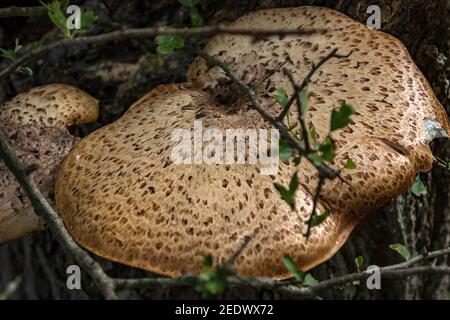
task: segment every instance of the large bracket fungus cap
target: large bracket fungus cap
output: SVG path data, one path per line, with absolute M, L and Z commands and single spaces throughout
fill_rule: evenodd
M 98 105 L 97 100 L 80 90 L 70 86 L 61 84 L 51 84 L 37 87 L 18 95 L 9 101 L 0 106 L 0 130 L 6 137 L 13 150 L 25 165 L 34 165 L 38 169 L 30 174 L 47 198 L 54 193 L 54 185 L 56 170 L 62 160 L 75 145 L 79 139 L 69 133 L 68 127 L 91 122 L 96 120 L 98 116 Z M 23 191 L 13 175 L 6 167 L 4 163 L 0 160 L 0 244 L 13 240 L 43 229 L 44 223 L 34 212 Z
M 417 173 L 431 169 L 432 155 L 427 143 L 437 134 L 445 137 L 450 132 L 446 115 L 427 82 L 400 41 L 380 31 L 372 30 L 340 13 L 326 8 L 304 7 L 258 11 L 249 14 L 232 23 L 235 27 L 319 28 L 323 32 L 303 37 L 270 37 L 256 41 L 250 38 L 232 35 L 219 35 L 210 40 L 205 49 L 207 53 L 227 62 L 235 73 L 247 83 L 253 83 L 283 62 L 299 82 L 304 78 L 313 64 L 336 48 L 340 54 L 354 53 L 347 58 L 331 59 L 321 67 L 310 81 L 311 100 L 307 118 L 308 125 L 314 124 L 321 140 L 328 134 L 331 110 L 347 100 L 357 111 L 348 127 L 331 133 L 336 145 L 336 156 L 332 166 L 341 169 L 349 157 L 357 163 L 357 170 L 342 170 L 345 185 L 339 179 L 325 183 L 316 214 L 331 210 L 331 217 L 313 229 L 308 241 L 303 235 L 313 204 L 313 196 L 317 182 L 317 170 L 305 160 L 297 167 L 281 162 L 277 176 L 261 176 L 261 165 L 239 165 L 175 164 L 170 160 L 175 143 L 170 138 L 175 129 L 192 129 L 195 120 L 202 120 L 204 128 L 232 129 L 271 128 L 250 106 L 247 98 L 236 89 L 219 68 L 209 66 L 199 58 L 190 68 L 187 85 L 166 85 L 153 90 L 133 105 L 121 119 L 89 135 L 68 155 L 59 172 L 56 190 L 57 207 L 70 233 L 79 243 L 100 256 L 129 265 L 174 276 L 190 272 L 196 274 L 200 273 L 203 256 L 211 253 L 216 263 L 222 263 L 240 248 L 245 236 L 252 236 L 252 240 L 236 261 L 237 271 L 243 275 L 257 275 L 283 278 L 290 275 L 281 262 L 284 254 L 288 254 L 302 270 L 306 270 L 329 258 L 343 245 L 354 226 L 370 212 L 409 187 Z M 257 92 L 261 103 L 275 115 L 280 111 L 273 103 L 273 92 L 281 86 L 292 94 L 288 80 L 282 73 L 276 73 Z M 287 184 L 298 169 L 300 186 L 296 194 L 296 212 L 292 210 L 280 197 L 273 183 Z M 225 107 L 217 97 L 228 93 L 233 97 Z

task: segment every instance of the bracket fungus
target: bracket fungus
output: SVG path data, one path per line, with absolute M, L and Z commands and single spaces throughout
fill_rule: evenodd
M 69 133 L 68 127 L 95 121 L 98 116 L 98 105 L 95 99 L 80 90 L 70 86 L 59 84 L 51 84 L 34 88 L 18 95 L 0 107 L 0 130 L 6 137 L 13 150 L 17 154 L 24 164 L 35 169 L 31 175 L 45 196 L 49 199 L 54 192 L 54 185 L 57 169 L 63 159 L 73 148 L 79 139 Z M 44 222 L 34 212 L 25 194 L 11 172 L 6 167 L 3 161 L 0 161 L 0 244 L 17 239 L 44 228 Z
M 449 135 L 448 119 L 431 88 L 400 41 L 380 31 L 372 30 L 340 13 L 327 8 L 303 7 L 257 11 L 244 16 L 231 24 L 237 27 L 317 28 L 320 32 L 300 37 L 288 36 L 273 36 L 256 39 L 234 35 L 219 35 L 212 38 L 203 51 L 227 63 L 233 72 L 246 83 L 253 84 L 282 63 L 298 81 L 304 79 L 314 64 L 336 48 L 343 57 L 329 60 L 316 71 L 309 84 L 311 96 L 306 122 L 315 126 L 320 140 L 329 133 L 331 111 L 346 100 L 357 110 L 350 125 L 331 134 L 336 146 L 336 155 L 330 166 L 341 169 L 349 157 L 359 165 L 354 171 L 344 170 L 340 173 L 347 184 L 338 179 L 325 181 L 316 209 L 317 215 L 328 210 L 331 216 L 312 230 L 308 240 L 304 236 L 306 222 L 313 208 L 313 198 L 318 178 L 317 169 L 304 160 L 297 166 L 280 161 L 278 173 L 270 176 L 261 174 L 262 164 L 175 164 L 171 156 L 175 143 L 171 136 L 176 129 L 191 130 L 196 120 L 202 120 L 203 127 L 221 130 L 272 128 L 252 107 L 246 95 L 240 92 L 219 67 L 212 67 L 199 57 L 189 68 L 187 83 L 164 85 L 154 89 L 139 100 L 118 120 L 92 133 L 80 141 L 66 157 L 59 170 L 56 183 L 56 206 L 69 232 L 78 243 L 98 255 L 117 262 L 171 276 L 202 272 L 202 258 L 210 253 L 216 263 L 223 263 L 239 249 L 246 236 L 253 239 L 234 263 L 238 274 L 265 276 L 281 279 L 290 276 L 281 259 L 287 253 L 302 270 L 309 269 L 329 258 L 343 245 L 353 228 L 373 210 L 404 191 L 411 185 L 417 173 L 430 170 L 433 158 L 428 144 L 432 138 Z M 275 116 L 281 111 L 273 102 L 273 91 L 282 87 L 293 93 L 288 79 L 280 72 L 274 74 L 256 89 L 261 104 Z M 282 200 L 274 186 L 274 182 L 286 185 L 297 170 L 300 185 L 295 195 L 296 210 Z

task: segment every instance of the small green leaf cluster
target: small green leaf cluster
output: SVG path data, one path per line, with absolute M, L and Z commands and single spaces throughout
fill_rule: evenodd
M 226 289 L 227 283 L 227 278 L 223 271 L 220 267 L 213 267 L 213 260 L 211 254 L 204 257 L 203 263 L 203 267 L 205 271 L 200 274 L 195 289 L 205 297 L 212 295 L 216 295 L 222 293 Z
M 331 132 L 344 128 L 351 123 L 351 116 L 355 111 L 353 107 L 344 101 L 340 107 L 332 110 L 330 122 L 330 132 L 324 140 L 319 143 L 316 129 L 312 124 L 309 130 L 310 138 L 312 145 L 313 150 L 308 156 L 315 166 L 319 167 L 326 163 L 329 163 L 333 161 L 335 156 L 335 148 L 333 139 L 331 137 Z M 350 169 L 356 169 L 356 164 L 352 159 L 348 159 L 345 168 Z
M 298 269 L 298 268 L 290 256 L 286 255 L 283 258 L 283 262 L 286 268 L 291 272 L 293 276 L 298 282 L 301 286 L 309 287 L 318 284 L 318 281 L 309 273 L 305 273 Z
M 332 110 L 330 125 L 330 132 L 322 142 L 318 141 L 317 131 L 313 124 L 307 129 L 305 120 L 309 105 L 309 90 L 307 86 L 298 93 L 298 101 L 300 101 L 301 113 L 299 116 L 299 121 L 308 132 L 303 132 L 298 123 L 290 124 L 289 112 L 286 113 L 287 128 L 290 133 L 301 141 L 307 140 L 308 144 L 308 158 L 317 168 L 326 163 L 332 162 L 335 156 L 334 140 L 331 137 L 331 132 L 341 129 L 351 123 L 351 116 L 355 111 L 351 105 L 344 102 L 340 108 Z M 295 195 L 298 185 L 297 172 L 292 178 L 288 188 L 274 182 L 275 187 L 279 192 L 282 198 L 294 211 L 295 207 Z M 292 158 L 295 165 L 299 164 L 301 160 L 301 155 L 284 139 L 280 139 L 279 148 L 279 156 L 282 161 L 286 161 Z M 284 109 L 289 108 L 289 98 L 284 88 L 278 88 L 275 93 L 274 100 Z M 329 217 L 330 212 L 325 212 L 320 215 L 313 215 L 309 227 L 311 228 L 319 225 Z M 356 169 L 357 165 L 350 157 L 345 164 L 344 168 L 349 170 Z
M 302 132 L 299 128 L 298 123 L 290 124 L 289 113 L 287 115 L 287 127 L 290 132 L 301 141 L 308 139 L 311 145 L 311 150 L 307 157 L 315 166 L 319 167 L 326 163 L 332 162 L 335 156 L 334 142 L 330 134 L 321 142 L 319 142 L 316 128 L 313 124 L 307 129 L 309 132 Z M 330 133 L 336 130 L 343 128 L 351 123 L 351 116 L 355 111 L 353 107 L 344 101 L 340 108 L 334 109 L 332 111 L 330 123 Z M 289 160 L 294 155 L 294 165 L 300 164 L 301 156 L 297 154 L 289 143 L 284 139 L 280 139 L 279 150 L 280 159 L 283 161 Z M 309 90 L 307 86 L 298 93 L 301 106 L 301 110 L 300 121 L 305 121 L 305 116 L 309 106 Z M 283 108 L 288 108 L 289 99 L 284 88 L 278 88 L 274 97 L 275 101 Z M 356 169 L 356 163 L 351 159 L 347 159 L 344 169 Z
M 46 9 L 49 17 L 53 24 L 63 33 L 64 37 L 70 38 L 74 38 L 78 34 L 87 32 L 90 26 L 98 20 L 97 16 L 91 11 L 87 10 L 81 9 L 80 16 L 80 29 L 69 29 L 67 25 L 67 18 L 65 14 L 67 6 L 69 5 L 69 0 L 55 0 L 49 3 L 45 3 L 41 1 L 42 6 Z
M 15 41 L 15 45 L 13 49 L 6 49 L 0 48 L 0 56 L 4 58 L 13 62 L 17 61 L 17 53 L 22 49 L 22 45 L 19 44 L 19 40 L 17 38 Z M 25 74 L 29 76 L 33 74 L 32 68 L 20 66 L 17 70 L 17 71 Z M 31 49 L 33 49 L 35 45 L 33 44 L 32 43 Z

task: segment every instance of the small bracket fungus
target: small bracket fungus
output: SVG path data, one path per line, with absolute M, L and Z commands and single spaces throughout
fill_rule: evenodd
M 235 262 L 238 274 L 284 278 L 290 275 L 282 263 L 285 253 L 304 271 L 329 258 L 343 245 L 351 231 L 367 214 L 407 189 L 418 172 L 431 170 L 433 156 L 428 145 L 430 127 L 425 124 L 431 119 L 448 135 L 449 127 L 446 115 L 429 85 L 400 41 L 380 31 L 372 30 L 340 13 L 326 8 L 304 7 L 256 11 L 239 19 L 231 25 L 238 27 L 319 28 L 321 32 L 306 36 L 267 37 L 256 41 L 252 38 L 233 35 L 220 35 L 211 39 L 205 48 L 205 52 L 229 64 L 233 72 L 247 83 L 254 83 L 283 62 L 296 79 L 304 79 L 314 63 L 334 49 L 343 55 L 353 52 L 351 56 L 327 61 L 310 81 L 311 102 L 305 121 L 315 126 L 320 140 L 329 132 L 331 110 L 347 100 L 357 110 L 350 126 L 331 133 L 336 145 L 336 156 L 331 165 L 342 169 L 349 157 L 357 163 L 356 170 L 343 170 L 341 174 L 347 184 L 338 179 L 325 182 L 316 210 L 318 215 L 328 210 L 332 215 L 318 226 L 314 227 L 308 240 L 303 236 L 308 218 L 313 206 L 313 196 L 317 183 L 317 170 L 305 160 L 297 167 L 281 161 L 277 176 L 260 175 L 261 165 L 241 165 L 174 164 L 170 159 L 174 144 L 170 136 L 175 129 L 191 129 L 195 120 L 202 119 L 203 126 L 222 130 L 233 129 L 271 128 L 250 105 L 218 67 L 211 67 L 200 58 L 190 67 L 187 84 L 161 86 L 153 90 L 134 104 L 121 119 L 96 131 L 83 139 L 65 159 L 58 174 L 56 188 L 57 208 L 71 234 L 78 243 L 100 256 L 129 265 L 172 276 L 201 272 L 202 258 L 210 253 L 217 263 L 222 263 L 238 250 L 245 236 L 252 236 L 252 241 Z M 278 88 L 291 88 L 289 80 L 279 71 L 258 88 L 258 96 L 263 106 L 276 115 L 281 111 L 273 102 L 273 92 Z M 281 199 L 273 182 L 286 185 L 297 170 L 300 185 L 296 193 L 296 211 Z M 234 99 L 222 99 L 227 94 Z
M 95 99 L 80 90 L 70 86 L 59 84 L 51 84 L 49 85 L 41 86 L 20 94 L 0 107 L 0 130 L 6 137 L 13 150 L 25 164 L 36 168 L 31 175 L 43 193 L 47 197 L 54 193 L 54 186 L 56 171 L 62 160 L 73 148 L 79 139 L 71 135 L 68 130 L 69 126 L 91 122 L 96 120 L 98 116 L 98 105 Z M 4 163 L 0 160 L 0 244 L 13 240 L 43 229 L 45 224 L 34 212 L 28 200 L 13 175 L 6 167 Z

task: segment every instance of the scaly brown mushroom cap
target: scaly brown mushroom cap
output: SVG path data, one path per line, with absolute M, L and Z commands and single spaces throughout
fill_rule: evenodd
M 205 255 L 212 254 L 215 263 L 222 263 L 239 249 L 245 236 L 252 236 L 252 241 L 236 262 L 237 271 L 243 275 L 257 275 L 283 278 L 289 276 L 281 261 L 284 254 L 289 254 L 301 269 L 306 270 L 329 258 L 341 247 L 356 224 L 371 211 L 407 189 L 411 184 L 417 172 L 430 170 L 433 157 L 427 144 L 435 137 L 448 135 L 449 128 L 446 116 L 430 87 L 413 62 L 403 45 L 393 37 L 366 27 L 335 11 L 323 8 L 303 7 L 257 11 L 239 19 L 232 25 L 241 27 L 314 28 L 326 29 L 321 33 L 305 37 L 272 37 L 255 42 L 251 38 L 223 35 L 214 37 L 204 49 L 207 53 L 227 62 L 235 73 L 249 83 L 253 83 L 282 62 L 287 61 L 286 66 L 300 82 L 306 76 L 312 65 L 336 47 L 340 54 L 354 53 L 348 58 L 331 60 L 321 67 L 310 83 L 311 103 L 307 118 L 308 124 L 314 124 L 321 140 L 328 134 L 331 110 L 346 101 L 354 105 L 357 112 L 350 127 L 332 133 L 336 144 L 336 157 L 331 166 L 342 168 L 349 157 L 358 165 L 356 170 L 343 170 L 342 175 L 348 184 L 335 180 L 326 183 L 317 209 L 318 214 L 330 209 L 332 216 L 313 229 L 308 241 L 304 238 L 305 223 L 312 209 L 312 197 L 317 181 L 316 169 L 304 160 L 298 167 L 282 162 L 276 177 L 260 175 L 261 165 L 184 165 L 172 163 L 170 156 L 175 144 L 171 139 L 173 131 L 180 128 L 191 130 L 195 119 L 202 120 L 204 128 L 228 129 L 233 128 L 270 128 L 250 106 L 247 99 L 224 75 L 218 68 L 210 68 L 200 59 L 193 64 L 187 77 L 192 84 L 163 86 L 153 90 L 133 105 L 122 118 L 84 138 L 63 162 L 57 179 L 56 192 L 57 207 L 70 233 L 79 243 L 100 256 L 129 265 L 173 276 L 190 272 L 196 274 L 201 271 L 201 261 Z M 258 96 L 264 106 L 274 113 L 281 111 L 272 105 L 274 89 L 282 87 L 292 94 L 287 78 L 280 73 L 273 76 L 259 89 Z M 296 194 L 297 209 L 294 213 L 280 197 L 273 183 L 287 184 L 297 169 L 301 186 Z M 218 101 L 228 100 L 226 107 Z
M 98 115 L 98 105 L 96 100 L 80 90 L 70 86 L 59 84 L 52 84 L 41 86 L 20 94 L 0 107 L 0 131 L 5 134 L 13 150 L 26 165 L 36 164 L 38 169 L 30 175 L 38 185 L 43 194 L 47 197 L 54 193 L 54 184 L 57 168 L 62 160 L 75 145 L 79 139 L 73 136 L 68 132 L 67 127 L 74 125 L 90 122 L 96 119 Z M 7 169 L 4 163 L 0 160 L 0 244 L 13 240 L 43 229 L 44 223 L 34 212 L 29 202 L 12 173 Z

